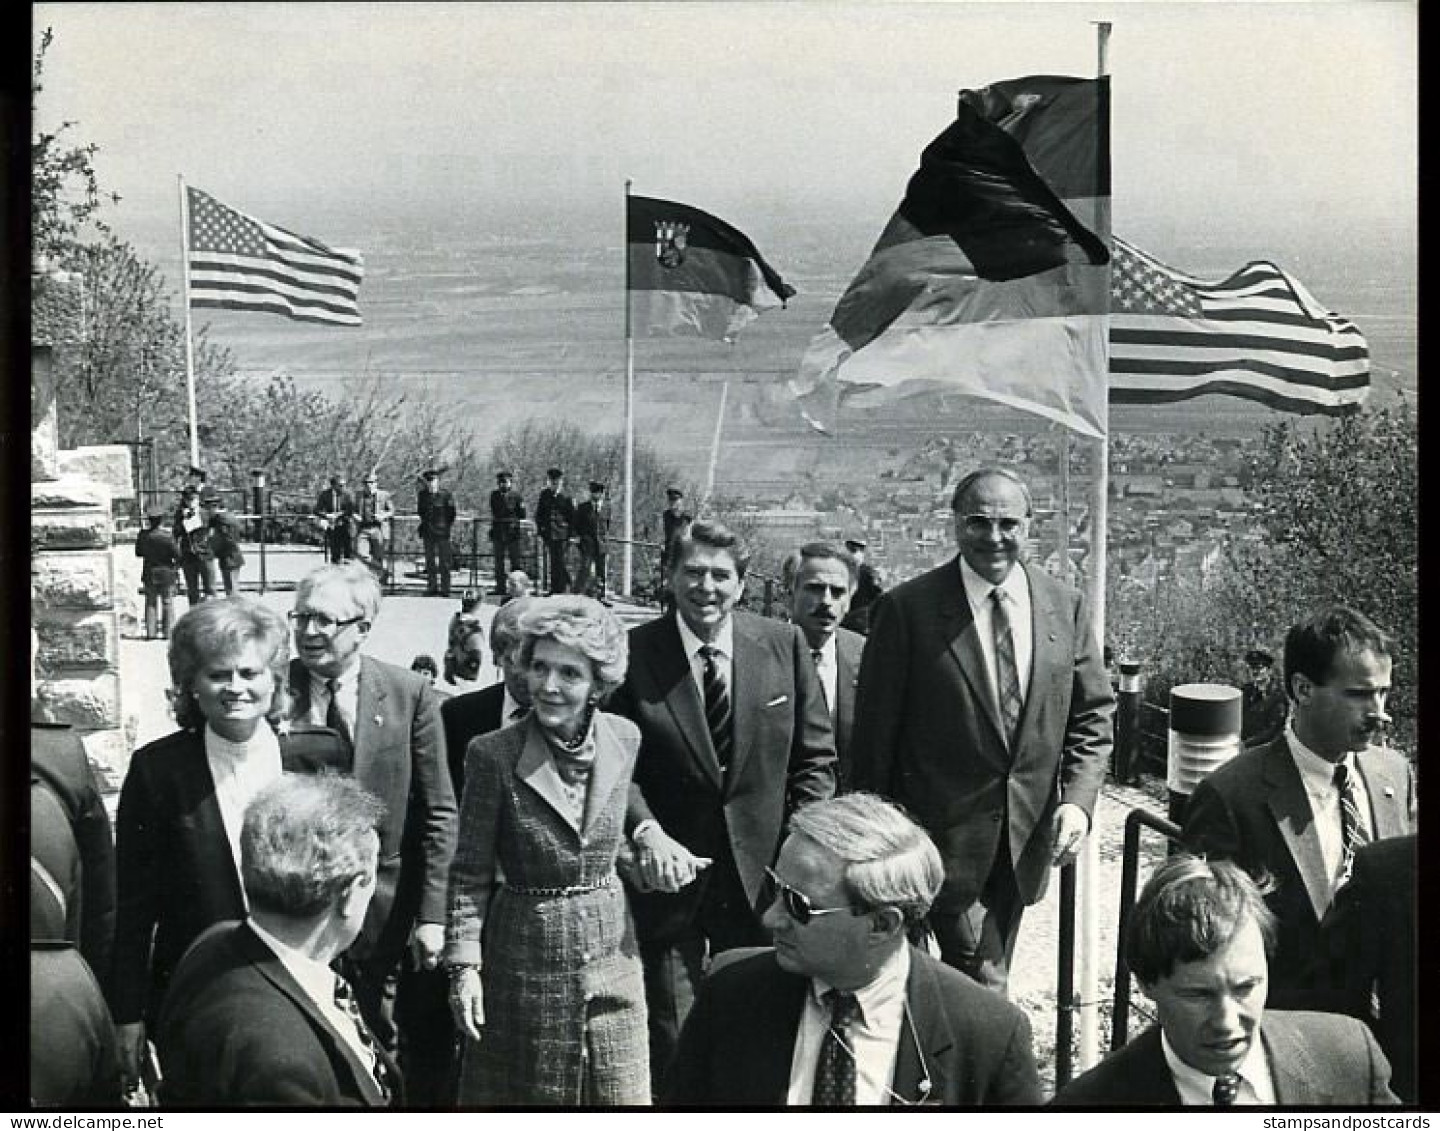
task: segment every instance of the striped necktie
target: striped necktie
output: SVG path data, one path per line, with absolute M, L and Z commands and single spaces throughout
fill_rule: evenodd
M 718 650 L 706 644 L 699 650 L 703 660 L 703 684 L 704 702 L 707 724 L 718 761 L 723 772 L 728 767 L 733 747 L 733 715 L 729 692 L 725 677 L 717 662 Z
M 333 996 L 336 1007 L 345 1013 L 354 1026 L 360 1041 L 367 1055 L 369 1069 L 380 1091 L 383 1100 L 388 1106 L 391 1096 L 388 1067 L 379 1050 L 378 1042 L 364 1019 L 351 987 L 345 978 L 336 973 Z
M 854 994 L 831 989 L 824 996 L 830 1006 L 831 1014 L 829 1025 L 823 1039 L 817 1062 L 811 1104 L 817 1107 L 853 1107 L 856 1103 L 856 1063 L 849 1029 L 860 1013 L 859 1003 Z
M 1341 819 L 1341 866 L 1337 888 L 1350 880 L 1355 852 L 1369 842 L 1370 838 L 1362 813 L 1350 768 L 1346 762 L 1340 762 L 1334 769 L 1333 781 L 1339 796 Z
M 1011 623 L 1008 612 L 1006 594 L 998 585 L 990 591 L 993 608 L 992 626 L 996 656 L 998 701 L 1007 746 L 1013 746 L 1022 708 L 1020 684 Z
M 1239 1093 L 1240 1077 L 1237 1073 L 1227 1073 L 1215 1078 L 1212 1093 L 1212 1099 L 1215 1106 L 1234 1106 Z
M 339 697 L 340 681 L 336 678 L 331 678 L 326 681 L 326 687 L 329 694 L 329 703 L 326 714 L 325 725 L 339 734 L 349 746 L 353 747 L 353 738 L 351 729 L 339 704 Z

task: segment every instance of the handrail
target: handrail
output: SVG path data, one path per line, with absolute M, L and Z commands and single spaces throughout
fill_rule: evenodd
M 1112 1017 L 1111 1050 L 1120 1049 L 1127 1042 L 1130 999 L 1130 970 L 1125 943 L 1138 885 L 1140 835 L 1142 826 L 1160 833 L 1173 842 L 1180 841 L 1182 829 L 1176 824 L 1141 808 L 1131 809 L 1125 820 L 1122 856 L 1122 870 L 1114 984 L 1115 999 Z

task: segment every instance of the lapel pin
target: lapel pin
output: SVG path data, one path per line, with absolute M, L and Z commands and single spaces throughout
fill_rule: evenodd
M 1394 791 L 1393 787 L 1389 786 L 1385 786 L 1383 791 L 1385 796 L 1393 798 L 1394 796 Z
M 383 725 L 383 717 L 377 714 L 373 718 L 374 723 L 377 727 Z

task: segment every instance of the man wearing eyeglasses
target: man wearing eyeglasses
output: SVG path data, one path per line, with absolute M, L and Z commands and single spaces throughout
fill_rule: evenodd
M 445 758 L 438 697 L 425 677 L 360 653 L 379 612 L 382 594 L 377 579 L 363 564 L 353 563 L 321 567 L 300 580 L 291 617 L 298 657 L 291 665 L 292 718 L 340 732 L 350 757 L 335 769 L 349 773 L 387 806 L 376 894 L 358 939 L 343 959 L 365 1017 L 387 1048 L 395 1048 L 394 983 L 408 943 L 419 968 L 434 969 L 443 947 L 446 887 L 456 832 L 457 808 Z
M 795 813 L 778 859 L 768 873 L 763 922 L 772 935 L 774 947 L 722 955 L 685 1023 L 671 1071 L 662 1088 L 662 1102 L 671 1106 L 977 1106 L 1037 1104 L 1041 1098 L 1028 1021 L 1021 1010 L 908 944 L 906 931 L 923 920 L 943 879 L 943 867 L 934 843 L 901 809 L 872 794 L 853 793 L 809 805 Z
M 857 689 L 852 785 L 902 802 L 935 839 L 945 863 L 946 880 L 928 917 L 945 961 L 1003 994 L 1023 909 L 1045 895 L 1050 867 L 1072 862 L 1083 843 L 1113 744 L 1114 695 L 1103 665 L 1100 646 L 1078 594 L 1023 560 L 1032 511 L 1029 490 L 1014 472 L 986 467 L 962 478 L 951 497 L 959 556 L 888 591 L 876 604 Z

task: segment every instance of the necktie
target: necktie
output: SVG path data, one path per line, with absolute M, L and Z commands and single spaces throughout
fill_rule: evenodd
M 349 745 L 353 746 L 353 739 L 350 727 L 344 716 L 339 704 L 339 680 L 335 678 L 326 680 L 326 686 L 330 696 L 325 722 L 326 726 L 336 731 L 345 741 Z
M 824 994 L 831 1008 L 830 1023 L 823 1039 L 817 1063 L 811 1105 L 829 1107 L 854 1107 L 856 1102 L 856 1065 L 849 1033 L 850 1026 L 860 1013 L 858 1001 L 854 995 L 831 989 Z
M 728 767 L 733 746 L 731 702 L 725 678 L 716 661 L 718 650 L 706 644 L 700 651 L 704 663 L 703 678 L 704 703 L 707 722 L 715 751 L 722 771 Z
M 992 623 L 997 667 L 997 687 L 1000 711 L 1007 745 L 1013 744 L 1021 712 L 1022 702 L 1012 629 L 1004 592 L 998 586 L 991 590 L 993 609 Z
M 818 670 L 821 663 L 822 653 L 821 649 L 811 649 L 810 653 L 815 664 Z
M 371 1073 L 381 1093 L 382 1100 L 388 1104 L 391 1095 L 386 1064 L 378 1049 L 378 1043 L 364 1019 L 349 983 L 337 973 L 333 996 L 336 1007 L 346 1014 L 353 1024 L 366 1053 Z
M 1213 1102 L 1215 1106 L 1234 1106 L 1238 1095 L 1240 1082 L 1240 1076 L 1235 1073 L 1226 1073 L 1216 1078 L 1213 1086 L 1212 1093 Z
M 1347 763 L 1341 762 L 1335 767 L 1333 780 L 1339 795 L 1341 817 L 1342 851 L 1340 875 L 1337 886 L 1348 882 L 1351 874 L 1355 852 L 1370 840 L 1361 812 L 1359 801 Z
M 528 714 L 528 709 L 523 706 L 517 706 L 510 711 L 509 720 L 513 722 L 524 718 Z

